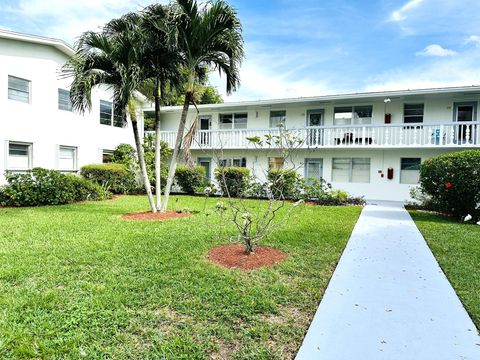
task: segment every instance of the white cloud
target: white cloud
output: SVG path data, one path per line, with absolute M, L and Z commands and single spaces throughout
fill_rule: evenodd
M 478 35 L 471 35 L 466 39 L 466 43 L 473 43 L 478 47 L 480 47 L 480 36 Z
M 432 44 L 427 46 L 421 51 L 416 54 L 418 56 L 442 57 L 452 56 L 457 54 L 458 53 L 454 51 L 449 49 L 444 48 L 440 45 L 436 44 Z
M 433 58 L 429 61 L 421 65 L 416 64 L 416 66 L 391 69 L 369 79 L 369 84 L 363 89 L 366 91 L 376 91 L 395 90 L 460 86 L 480 85 L 480 73 L 477 65 L 480 60 L 480 53 L 476 47 L 461 57 Z
M 407 17 L 408 13 L 422 4 L 424 0 L 411 0 L 406 3 L 400 8 L 392 12 L 390 18 L 391 21 L 399 22 L 404 20 L 408 18 Z
M 45 0 L 21 0 L 13 7 L 11 6 L 5 9 L 20 22 L 25 22 L 24 26 L 32 29 L 35 33 L 62 39 L 68 42 L 73 42 L 83 32 L 87 30 L 97 30 L 104 24 L 111 19 L 119 16 L 129 11 L 133 11 L 148 5 L 152 1 L 142 0 L 87 0 L 77 1 L 55 0 L 43 1 Z

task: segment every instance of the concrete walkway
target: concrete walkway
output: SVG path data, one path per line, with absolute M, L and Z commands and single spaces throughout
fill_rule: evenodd
M 411 218 L 402 205 L 391 203 L 380 203 L 365 207 L 355 227 L 348 244 L 335 271 L 296 359 L 369 360 L 381 359 L 390 360 L 431 360 L 480 359 L 480 338 L 475 327 Z

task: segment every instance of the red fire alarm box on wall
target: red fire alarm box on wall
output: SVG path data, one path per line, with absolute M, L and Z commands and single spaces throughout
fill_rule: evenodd
M 392 117 L 390 113 L 386 113 L 388 114 L 385 114 L 385 124 L 390 124 L 391 122 L 391 117 Z
M 394 169 L 390 167 L 390 168 L 387 169 L 387 177 L 390 181 L 391 180 L 394 178 Z

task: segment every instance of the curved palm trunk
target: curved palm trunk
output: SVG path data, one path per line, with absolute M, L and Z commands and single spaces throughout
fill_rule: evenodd
M 188 111 L 191 99 L 192 99 L 193 93 L 189 91 L 186 94 L 182 112 L 176 139 L 175 146 L 169 170 L 162 207 L 162 211 L 165 212 L 168 207 L 168 202 L 171 189 L 174 179 L 176 169 L 183 139 Z
M 135 115 L 131 115 L 132 125 L 137 151 L 140 167 L 142 179 L 147 195 L 150 206 L 153 213 L 156 213 L 157 211 L 153 197 L 146 167 L 142 142 L 139 134 L 137 121 Z
M 155 185 L 156 199 L 156 208 L 160 211 L 162 207 L 161 194 L 161 152 L 160 129 L 161 129 L 160 122 L 160 102 L 161 92 L 159 79 L 157 78 L 156 84 L 155 97 L 155 177 L 156 181 Z

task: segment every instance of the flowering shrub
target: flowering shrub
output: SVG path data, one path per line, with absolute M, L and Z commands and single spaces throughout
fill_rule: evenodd
M 464 151 L 446 154 L 427 160 L 421 165 L 420 176 L 420 181 L 421 191 L 431 198 L 431 204 L 434 209 L 459 218 L 462 218 L 469 214 L 476 218 L 480 217 L 480 150 L 468 150 Z

